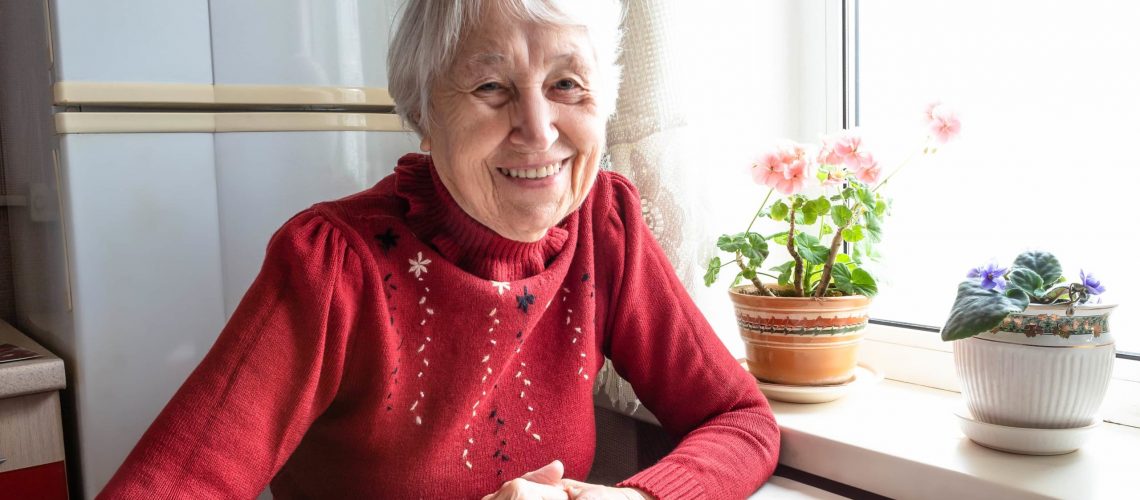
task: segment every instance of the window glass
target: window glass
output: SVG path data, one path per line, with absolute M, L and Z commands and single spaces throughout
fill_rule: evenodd
M 1120 304 L 1111 324 L 1121 350 L 1140 351 L 1138 315 L 1140 269 L 1130 257 L 1137 252 L 1136 190 L 1140 187 L 1140 50 L 1140 2 L 1090 1 L 860 0 L 857 12 L 857 119 L 866 136 L 864 143 L 878 154 L 886 172 L 920 146 L 923 134 L 921 114 L 927 102 L 938 99 L 960 110 L 962 135 L 935 155 L 908 164 L 884 189 L 895 199 L 881 248 L 880 291 L 872 315 L 878 318 L 940 327 L 954 299 L 956 285 L 971 268 L 992 260 L 1007 264 L 1023 249 L 1045 249 L 1058 255 L 1069 280 L 1076 280 L 1082 268 L 1102 279 L 1108 290 L 1101 300 Z

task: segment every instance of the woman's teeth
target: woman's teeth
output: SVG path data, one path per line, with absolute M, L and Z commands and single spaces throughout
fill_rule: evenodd
M 534 179 L 544 178 L 558 173 L 562 167 L 560 163 L 555 163 L 543 167 L 530 169 L 515 169 L 499 168 L 499 171 L 508 176 L 517 178 Z

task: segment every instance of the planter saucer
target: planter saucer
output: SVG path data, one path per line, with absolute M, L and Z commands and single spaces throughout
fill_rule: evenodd
M 875 383 L 883 379 L 883 373 L 866 364 L 860 363 L 856 367 L 854 375 L 850 381 L 840 384 L 817 386 L 808 386 L 788 385 L 765 382 L 757 380 L 757 385 L 767 398 L 771 400 L 795 403 L 822 403 L 837 400 L 851 391 L 867 385 Z M 745 360 L 739 360 L 742 367 L 747 371 L 747 364 Z
M 1101 424 L 1100 418 L 1094 418 L 1094 423 L 1083 427 L 1060 429 L 1047 429 L 1012 427 L 988 423 L 976 420 L 968 409 L 963 406 L 955 410 L 962 432 L 972 441 L 982 446 L 1004 452 L 1029 455 L 1058 455 L 1074 452 L 1092 435 L 1092 431 Z

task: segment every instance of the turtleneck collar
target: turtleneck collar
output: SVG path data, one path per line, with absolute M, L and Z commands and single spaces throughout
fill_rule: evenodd
M 406 217 L 409 226 L 419 239 L 433 246 L 442 257 L 468 272 L 485 279 L 501 281 L 513 281 L 533 276 L 545 270 L 573 235 L 577 211 L 572 213 L 558 225 L 549 229 L 543 238 L 534 242 L 519 242 L 504 237 L 478 222 L 462 210 L 440 179 L 430 156 L 421 154 L 408 154 L 400 159 L 395 171 L 396 181 L 395 190 L 397 195 L 407 201 L 409 207 Z

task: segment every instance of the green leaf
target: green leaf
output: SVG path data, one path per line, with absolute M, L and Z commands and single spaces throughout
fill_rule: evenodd
M 874 212 L 866 213 L 864 220 L 865 235 L 869 241 L 869 243 L 877 243 L 882 241 L 882 218 L 874 214 Z
M 796 219 L 797 225 L 807 226 L 814 225 L 818 218 L 819 214 L 814 211 L 815 210 L 810 211 L 805 209 L 806 210 L 796 213 Z
M 860 241 L 864 239 L 864 233 L 863 226 L 859 225 L 854 225 L 854 226 L 847 228 L 842 231 L 842 236 L 845 241 L 852 243 Z
M 835 261 L 837 264 L 842 263 L 847 263 L 852 262 L 852 261 L 851 257 L 846 254 L 842 253 L 838 253 L 836 257 Z
M 1050 253 L 1042 251 L 1029 251 L 1021 254 L 1014 260 L 1014 266 L 1018 266 L 1027 268 L 1038 274 L 1042 278 L 1044 288 L 1052 287 L 1061 277 L 1062 273 L 1061 265 L 1056 257 Z
M 706 286 L 711 286 L 716 281 L 721 265 L 721 261 L 719 255 L 709 261 L 707 270 L 704 276 L 704 282 Z
M 852 275 L 850 270 L 846 264 L 837 264 L 832 268 L 831 281 L 829 285 L 834 287 L 847 295 L 853 295 L 856 293 L 852 281 Z
M 1069 290 L 1068 286 L 1058 286 L 1051 289 L 1039 298 L 1039 303 L 1048 304 L 1056 303 L 1056 302 L 1069 300 Z
M 845 206 L 841 205 L 835 205 L 831 212 L 832 219 L 838 227 L 843 227 L 849 224 L 852 214 L 851 210 Z
M 794 263 L 792 260 L 778 266 L 769 269 L 779 273 L 777 280 L 780 285 L 788 285 L 791 281 L 791 275 L 794 269 Z
M 731 253 L 735 253 L 738 247 L 733 237 L 728 235 L 721 235 L 717 241 L 717 246 L 720 250 Z
M 781 246 L 786 246 L 787 242 L 787 232 L 782 232 L 776 234 L 769 238 L 773 242 Z
M 944 341 L 956 340 L 970 337 L 997 327 L 1009 314 L 1024 311 L 1028 304 L 1028 298 L 1022 290 L 1014 288 L 1007 290 L 1009 295 L 982 288 L 978 280 L 967 280 L 960 283 L 957 296 L 951 310 L 950 315 L 942 329 L 941 336 Z
M 877 284 L 874 278 L 866 270 L 856 267 L 851 274 L 851 280 L 856 293 L 864 296 L 872 297 L 877 294 Z
M 886 213 L 889 208 L 889 203 L 881 198 L 876 201 L 873 212 L 877 217 L 883 217 Z
M 829 209 L 831 208 L 831 204 L 825 196 L 821 196 L 812 202 L 812 204 L 814 207 L 814 211 L 819 215 L 827 214 Z
M 829 235 L 833 233 L 834 233 L 835 229 L 830 225 L 825 222 L 823 222 L 821 228 L 821 234 L 825 235 Z
M 739 285 L 743 279 L 743 272 L 738 272 L 732 283 L 729 288 L 734 287 L 735 287 Z
M 876 201 L 874 196 L 869 188 L 864 186 L 861 186 L 855 190 L 860 201 L 867 207 L 873 209 L 876 205 Z
M 819 240 L 815 237 L 806 233 L 795 233 L 795 242 L 796 250 L 804 260 L 806 262 L 817 265 L 825 262 L 830 249 L 820 244 Z
M 756 271 L 752 268 L 743 268 L 740 274 L 746 279 L 752 280 L 756 278 Z
M 1043 278 L 1031 269 L 1025 267 L 1015 266 L 1007 275 L 1009 286 L 1020 289 L 1026 293 L 1029 297 L 1041 298 L 1045 293 Z
M 771 211 L 770 218 L 775 221 L 782 221 L 786 219 L 789 212 L 789 207 L 785 204 L 783 200 L 777 200 L 771 207 Z
M 741 239 L 741 253 L 751 261 L 758 261 L 750 264 L 754 266 L 759 264 L 767 258 L 769 254 L 768 244 L 761 234 L 750 232 L 750 233 L 738 235 Z

